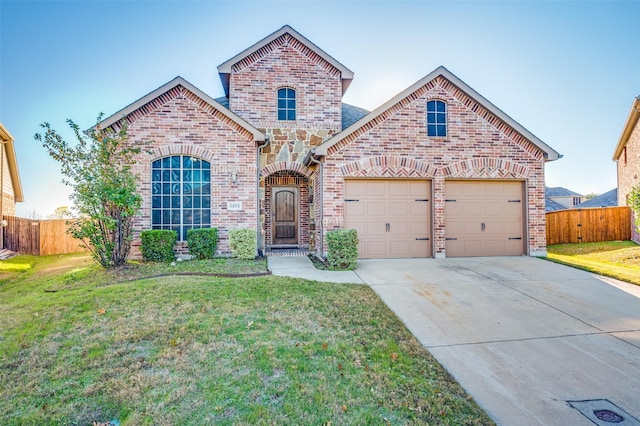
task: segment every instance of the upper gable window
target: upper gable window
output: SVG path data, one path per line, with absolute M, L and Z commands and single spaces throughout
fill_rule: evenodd
M 289 88 L 279 88 L 278 91 L 277 109 L 278 113 L 278 120 L 296 120 L 296 93 L 295 89 Z
M 447 137 L 447 110 L 445 102 L 438 100 L 433 100 L 428 102 L 427 103 L 427 130 L 428 136 L 443 137 Z

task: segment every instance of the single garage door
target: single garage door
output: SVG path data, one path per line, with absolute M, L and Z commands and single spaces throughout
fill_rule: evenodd
M 523 223 L 524 211 L 523 183 L 518 181 L 446 181 L 445 186 L 445 223 L 446 253 L 447 257 L 479 256 L 507 256 L 524 254 L 524 227 Z
M 417 180 L 345 180 L 345 227 L 358 230 L 359 246 L 359 258 L 390 258 L 431 257 L 431 185 L 429 181 Z

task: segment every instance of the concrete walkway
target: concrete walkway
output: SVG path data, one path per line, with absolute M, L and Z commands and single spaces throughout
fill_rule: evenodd
M 273 275 L 293 277 L 325 282 L 342 283 L 350 283 L 365 284 L 354 271 L 336 271 L 318 270 L 307 256 L 269 256 L 267 259 L 269 269 Z
M 275 275 L 287 275 L 322 281 L 367 283 L 398 316 L 418 339 L 476 400 L 499 425 L 640 425 L 640 291 L 640 287 L 538 259 L 526 257 L 492 258 L 370 260 L 360 261 L 356 272 L 317 271 L 307 258 L 269 258 L 269 266 Z

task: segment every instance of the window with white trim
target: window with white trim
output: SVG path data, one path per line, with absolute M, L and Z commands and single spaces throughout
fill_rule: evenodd
M 277 96 L 277 108 L 278 120 L 296 120 L 296 93 L 295 89 L 286 87 L 278 89 Z
M 445 102 L 438 100 L 432 100 L 427 102 L 427 132 L 428 136 L 437 137 L 447 137 L 447 106 Z
M 174 155 L 152 161 L 152 229 L 171 229 L 177 232 L 179 241 L 186 241 L 187 230 L 199 228 L 209 228 L 211 224 L 211 171 L 210 163 L 199 158 L 185 155 Z

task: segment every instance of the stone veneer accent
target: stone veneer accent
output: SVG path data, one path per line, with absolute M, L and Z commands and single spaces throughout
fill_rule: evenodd
M 528 253 L 546 253 L 544 190 L 544 161 L 542 151 L 443 77 L 439 75 L 330 148 L 324 160 L 323 183 L 323 199 L 324 207 L 322 224 L 325 231 L 342 227 L 344 215 L 344 179 L 352 177 L 381 178 L 431 178 L 433 191 L 434 251 L 437 258 L 445 255 L 444 190 L 447 179 L 512 179 L 524 181 L 527 212 Z M 426 129 L 426 102 L 434 98 L 447 102 L 447 137 L 428 137 Z

